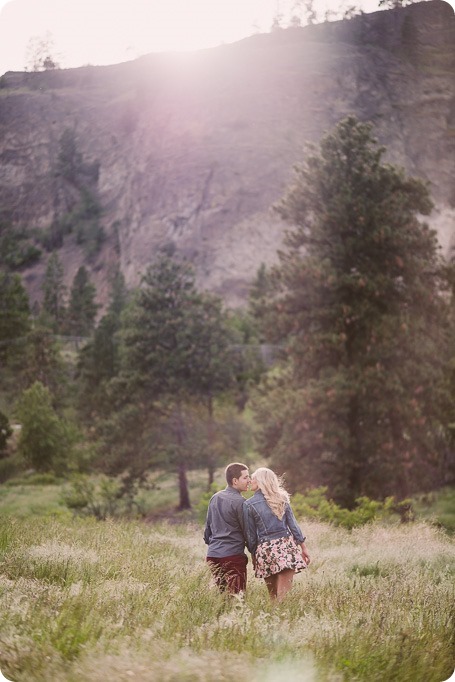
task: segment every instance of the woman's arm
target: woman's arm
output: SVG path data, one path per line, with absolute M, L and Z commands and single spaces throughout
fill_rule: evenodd
M 286 520 L 289 528 L 297 544 L 301 546 L 302 554 L 303 558 L 306 564 L 310 564 L 310 557 L 308 553 L 307 549 L 305 545 L 305 537 L 302 532 L 295 518 L 294 514 L 290 505 L 287 505 L 286 510 Z
M 305 537 L 302 532 L 296 520 L 293 512 L 291 506 L 287 503 L 285 513 L 287 525 L 293 536 L 297 544 L 301 544 L 305 542 Z
M 304 560 L 307 565 L 310 563 L 310 557 L 306 548 L 305 543 L 301 542 L 300 545 L 302 551 L 302 555 Z

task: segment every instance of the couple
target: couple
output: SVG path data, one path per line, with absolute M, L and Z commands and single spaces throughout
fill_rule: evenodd
M 281 600 L 291 588 L 294 575 L 309 565 L 310 559 L 304 543 L 305 539 L 296 521 L 289 502 L 289 496 L 272 470 L 264 467 L 258 468 L 250 478 L 247 465 L 239 463 L 230 463 L 225 470 L 227 485 L 225 489 L 212 496 L 209 504 L 203 541 L 208 545 L 207 560 L 220 590 L 235 594 L 246 590 L 248 556 L 244 552 L 245 544 L 251 554 L 256 577 L 264 578 L 271 599 Z M 249 488 L 254 492 L 254 496 L 245 501 L 241 494 Z

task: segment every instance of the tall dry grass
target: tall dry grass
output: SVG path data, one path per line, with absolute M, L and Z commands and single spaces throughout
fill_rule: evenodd
M 320 523 L 302 523 L 313 560 L 310 568 L 296 577 L 294 588 L 282 604 L 271 605 L 264 584 L 249 574 L 249 586 L 245 599 L 221 596 L 210 582 L 200 526 L 152 526 L 136 523 L 54 519 L 3 519 L 0 523 L 0 670 L 13 682 L 94 682 L 138 680 L 145 682 L 238 682 L 241 678 L 254 682 L 299 682 L 354 680 L 412 682 L 442 682 L 450 677 L 454 663 L 453 637 L 455 549 L 452 541 L 440 531 L 426 524 L 388 527 L 375 524 L 350 532 Z

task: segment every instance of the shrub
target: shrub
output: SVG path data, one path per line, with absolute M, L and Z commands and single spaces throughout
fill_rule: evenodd
M 208 491 L 203 494 L 200 499 L 196 506 L 196 510 L 198 515 L 198 518 L 201 523 L 205 522 L 208 507 L 211 497 L 221 489 L 214 483 L 212 483 Z
M 349 529 L 360 526 L 378 519 L 393 515 L 398 514 L 402 522 L 412 520 L 413 515 L 411 500 L 404 500 L 400 502 L 396 502 L 393 497 L 386 498 L 384 502 L 373 500 L 365 496 L 357 498 L 355 507 L 351 510 L 341 507 L 332 500 L 326 498 L 327 488 L 322 486 L 311 490 L 304 494 L 296 493 L 292 498 L 293 510 L 297 517 L 303 517 L 331 523 Z
M 7 441 L 11 436 L 13 432 L 7 417 L 4 413 L 0 411 L 0 457 L 4 456 L 7 449 Z
M 19 474 L 23 466 L 22 461 L 21 463 L 20 458 L 15 455 L 0 459 L 0 483 L 4 483 L 8 481 Z
M 61 483 L 61 479 L 58 478 L 55 474 L 50 472 L 44 473 L 35 473 L 26 473 L 21 476 L 10 479 L 7 484 L 9 487 L 18 486 L 18 485 L 23 486 L 52 485 L 57 485 Z
M 309 490 L 305 494 L 297 493 L 292 496 L 292 508 L 297 518 L 311 519 L 328 522 L 349 529 L 363 525 L 378 519 L 397 514 L 403 522 L 413 520 L 414 516 L 411 501 L 406 499 L 398 503 L 392 498 L 388 498 L 383 502 L 372 500 L 367 497 L 361 497 L 357 499 L 355 508 L 351 510 L 339 506 L 332 500 L 326 499 L 327 487 L 320 487 Z M 202 495 L 196 507 L 200 522 L 204 522 L 211 497 L 220 489 L 213 483 L 209 490 Z
M 41 257 L 41 250 L 31 243 L 29 230 L 25 228 L 14 228 L 8 223 L 0 221 L 0 265 L 7 268 L 14 270 L 28 266 L 30 266 Z
M 109 517 L 113 517 L 118 515 L 121 509 L 122 484 L 119 480 L 105 476 L 101 476 L 96 480 L 85 475 L 81 475 L 74 478 L 70 484 L 62 491 L 62 501 L 68 508 L 81 515 L 93 516 L 99 520 L 105 520 Z

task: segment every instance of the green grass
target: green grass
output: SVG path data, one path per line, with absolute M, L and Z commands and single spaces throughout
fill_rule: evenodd
M 70 513 L 61 500 L 63 490 L 70 486 L 70 482 L 55 477 L 55 483 L 51 485 L 52 474 L 21 474 L 0 485 L 0 515 L 11 515 L 25 518 L 31 515 L 36 516 L 60 515 Z M 150 474 L 147 487 L 140 490 L 136 497 L 138 515 L 157 519 L 175 515 L 175 511 L 179 503 L 179 494 L 176 474 L 167 471 L 161 472 L 157 471 Z M 196 519 L 197 514 L 196 507 L 203 494 L 207 492 L 208 482 L 208 473 L 204 470 L 194 470 L 188 472 L 188 484 L 190 497 L 194 510 L 185 516 Z M 224 477 L 224 469 L 220 468 L 215 471 L 215 484 L 218 490 L 226 485 Z M 260 464 L 257 464 L 251 468 L 252 472 Z M 97 477 L 93 475 L 90 480 L 96 481 Z
M 36 475 L 24 476 L 6 482 L 0 485 L 0 515 L 10 515 L 22 518 L 32 516 L 72 514 L 61 501 L 62 490 L 70 483 L 57 479 L 55 484 L 38 483 L 40 477 Z M 138 496 L 139 505 L 144 514 L 154 516 L 167 515 L 175 510 L 179 502 L 176 476 L 168 473 L 159 473 L 151 475 L 149 489 L 141 491 Z M 207 480 L 206 473 L 202 471 L 189 472 L 188 478 L 191 501 L 197 502 L 207 487 Z M 216 484 L 222 487 L 222 471 L 216 475 Z
M 41 482 L 39 474 L 10 480 L 0 485 L 0 515 L 11 515 L 23 518 L 33 515 L 64 515 L 69 513 L 61 501 L 61 491 L 69 484 L 57 479 L 54 485 L 47 485 L 45 479 Z M 174 515 L 179 499 L 176 475 L 168 472 L 156 472 L 150 475 L 148 489 L 140 491 L 137 497 L 139 513 L 146 517 L 157 519 Z M 455 531 L 455 488 L 448 487 L 439 491 L 417 496 L 412 500 L 418 520 L 423 520 L 443 528 L 453 535 Z M 192 519 L 197 520 L 197 505 L 202 496 L 207 490 L 207 474 L 203 469 L 188 472 L 190 498 L 194 508 L 193 512 L 184 516 Z M 217 469 L 215 476 L 215 484 L 219 490 L 225 485 L 223 469 Z M 257 463 L 249 469 L 253 470 L 264 463 Z
M 11 486 L 3 484 L 0 487 L 0 515 L 5 515 L 14 516 L 18 518 L 27 518 L 31 516 L 47 516 L 55 514 L 71 515 L 69 511 L 60 502 L 60 491 L 61 489 L 59 485 L 19 485 Z
M 175 509 L 179 502 L 178 488 L 176 475 L 170 474 L 165 472 L 161 472 L 150 476 L 151 489 L 144 491 L 140 493 L 140 501 L 145 513 L 152 515 L 162 513 L 164 514 Z M 195 504 L 207 489 L 208 481 L 208 476 L 206 472 L 202 470 L 188 471 L 188 484 L 191 502 Z M 219 469 L 216 473 L 215 482 L 220 488 L 223 484 L 223 472 Z
M 416 497 L 414 504 L 418 517 L 441 526 L 451 533 L 455 533 L 455 488 L 451 488 L 447 487 L 439 491 L 423 495 Z
M 142 682 L 232 682 L 247 678 L 250 682 L 345 681 L 443 682 L 451 675 L 453 664 L 453 621 L 455 549 L 449 537 L 439 529 L 422 523 L 391 527 L 373 525 L 350 531 L 315 522 L 303 524 L 313 561 L 309 569 L 296 577 L 293 589 L 282 604 L 271 605 L 263 582 L 250 575 L 245 599 L 221 596 L 213 585 L 206 564 L 200 526 L 159 524 L 39 517 L 25 519 L 1 517 L 0 528 L 0 670 L 13 682 L 94 682 L 138 680 Z

